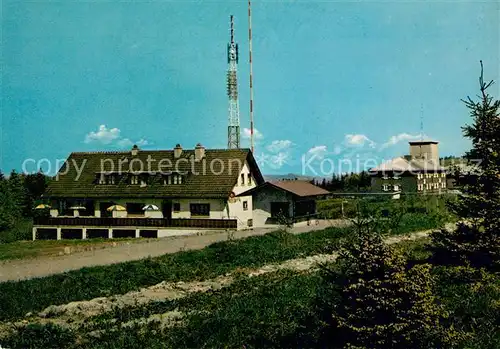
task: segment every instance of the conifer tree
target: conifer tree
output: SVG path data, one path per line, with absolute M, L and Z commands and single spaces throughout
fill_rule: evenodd
M 493 85 L 493 81 L 485 83 L 483 79 L 483 66 L 481 61 L 481 74 L 479 80 L 481 94 L 478 102 L 469 98 L 463 102 L 470 111 L 472 123 L 463 127 L 463 135 L 472 140 L 472 149 L 465 155 L 471 165 L 477 164 L 476 170 L 471 173 L 466 173 L 464 181 L 464 195 L 459 198 L 457 202 L 451 205 L 451 209 L 462 219 L 454 231 L 441 230 L 432 235 L 433 244 L 436 248 L 434 255 L 436 259 L 443 260 L 447 262 L 468 262 L 477 267 L 500 268 L 500 116 L 499 112 L 500 102 L 489 95 L 487 89 Z
M 346 348 L 431 348 L 442 347 L 446 345 L 442 335 L 441 321 L 445 315 L 443 308 L 436 303 L 433 294 L 433 280 L 430 273 L 430 265 L 426 264 L 418 265 L 407 271 L 405 258 L 398 252 L 384 243 L 380 234 L 370 231 L 366 223 L 365 228 L 358 226 L 358 234 L 341 249 L 336 267 L 324 267 L 324 276 L 327 282 L 334 291 L 330 294 L 333 298 L 330 315 L 325 318 L 331 326 L 325 341 L 335 343 L 335 347 Z

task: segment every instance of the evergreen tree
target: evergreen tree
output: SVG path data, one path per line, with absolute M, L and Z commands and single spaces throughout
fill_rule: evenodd
M 406 261 L 403 256 L 385 244 L 380 235 L 367 230 L 358 232 L 357 236 L 340 251 L 336 270 L 323 267 L 326 280 L 334 290 L 331 294 L 335 298 L 332 303 L 330 316 L 325 319 L 331 326 L 326 337 L 325 342 L 336 343 L 335 347 L 352 348 L 431 348 L 441 347 L 445 344 L 439 342 L 440 322 L 445 312 L 436 303 L 432 291 L 433 281 L 428 264 L 415 266 L 408 272 L 406 268 Z
M 14 169 L 10 175 L 8 180 L 8 184 L 10 195 L 10 199 L 13 207 L 12 209 L 12 213 L 16 218 L 20 216 L 25 199 L 25 194 L 26 192 L 24 186 L 24 178 L 22 174 L 18 174 Z
M 35 174 L 30 174 L 25 177 L 24 184 L 25 189 L 26 193 L 23 205 L 23 214 L 26 216 L 31 216 L 33 213 L 33 207 L 37 201 L 41 198 L 47 187 L 48 181 L 47 177 L 40 171 Z
M 2 171 L 0 169 L 0 182 L 5 181 L 5 177 Z
M 11 194 L 10 189 L 6 180 L 1 180 L 0 183 L 0 232 L 10 228 L 14 225 L 16 217 L 15 215 L 16 209 L 15 211 L 15 206 L 13 202 Z
M 436 259 L 444 259 L 448 262 L 466 261 L 477 267 L 492 267 L 496 269 L 500 269 L 500 117 L 499 113 L 500 102 L 488 94 L 487 90 L 494 82 L 485 83 L 483 79 L 483 67 L 481 61 L 481 74 L 479 79 L 481 95 L 479 96 L 480 100 L 476 102 L 469 97 L 464 103 L 469 110 L 473 121 L 470 125 L 463 127 L 464 136 L 471 139 L 473 147 L 465 156 L 472 163 L 478 163 L 476 173 L 465 173 L 464 185 L 463 190 L 465 195 L 460 197 L 457 202 L 451 205 L 451 209 L 463 220 L 453 232 L 442 230 L 432 234 L 433 242 L 437 249 L 434 255 Z

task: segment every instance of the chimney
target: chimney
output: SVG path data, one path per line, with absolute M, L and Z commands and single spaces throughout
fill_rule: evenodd
M 137 156 L 137 155 L 139 151 L 139 149 L 137 145 L 135 145 L 132 147 L 131 154 L 133 156 Z
M 182 148 L 180 144 L 177 144 L 174 149 L 174 158 L 176 158 L 176 159 L 180 157 L 182 153 Z
M 205 156 L 205 148 L 199 143 L 198 143 L 195 148 L 195 161 L 198 161 L 202 160 Z

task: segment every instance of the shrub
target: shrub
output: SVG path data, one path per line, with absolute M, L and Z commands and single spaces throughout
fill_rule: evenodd
M 443 310 L 436 302 L 432 292 L 433 282 L 428 264 L 417 265 L 407 272 L 405 259 L 388 246 L 384 244 L 380 235 L 369 231 L 360 231 L 355 239 L 342 248 L 336 269 L 325 267 L 323 273 L 325 279 L 331 286 L 331 291 L 323 293 L 323 297 L 334 297 L 334 300 L 325 300 L 321 303 L 328 308 L 321 311 L 326 322 L 330 324 L 330 330 L 325 333 L 324 342 L 339 343 L 339 347 L 360 348 L 429 348 L 442 345 L 439 335 L 440 323 L 445 314 Z

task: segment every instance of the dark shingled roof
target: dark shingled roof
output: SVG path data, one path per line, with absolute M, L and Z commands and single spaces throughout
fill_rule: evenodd
M 155 151 L 139 150 L 137 156 L 132 156 L 131 151 L 117 152 L 72 152 L 58 174 L 50 184 L 45 196 L 52 197 L 95 198 L 130 197 L 161 198 L 165 197 L 227 198 L 237 182 L 241 168 L 247 160 L 251 172 L 257 185 L 264 182 L 263 177 L 250 150 L 246 149 L 205 149 L 205 156 L 202 161 L 194 161 L 194 150 L 183 150 L 179 159 L 174 159 L 174 150 L 159 150 Z M 149 176 L 147 186 L 131 185 L 129 179 L 132 171 L 139 172 L 142 164 L 144 172 L 155 172 Z M 100 172 L 112 171 L 120 174 L 115 184 L 98 184 L 97 180 Z M 170 171 L 184 174 L 182 184 L 163 185 L 163 176 Z M 84 165 L 80 178 L 78 178 L 78 170 Z
M 251 189 L 243 193 L 239 194 L 239 196 L 245 196 L 252 192 L 256 191 L 264 187 L 270 186 L 280 190 L 286 191 L 295 195 L 299 197 L 305 197 L 325 195 L 330 194 L 330 192 L 310 183 L 311 182 L 306 181 L 294 180 L 285 180 L 283 181 L 273 181 L 267 182 L 257 187 Z

